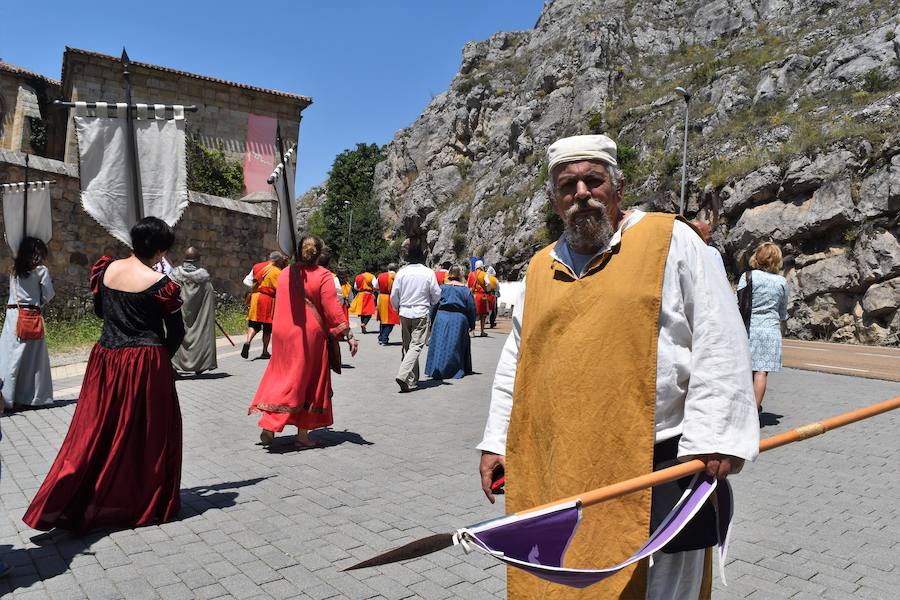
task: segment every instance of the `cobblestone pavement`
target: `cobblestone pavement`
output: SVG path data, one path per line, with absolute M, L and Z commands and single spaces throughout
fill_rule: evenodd
M 70 390 L 56 406 L 3 417 L 2 476 L 0 483 L 0 558 L 14 565 L 13 575 L 0 583 L 0 594 L 13 598 L 287 598 L 472 599 L 504 597 L 505 570 L 482 556 L 451 549 L 400 565 L 341 574 L 340 568 L 431 532 L 443 532 L 500 514 L 502 507 L 488 505 L 479 490 L 474 446 L 480 438 L 488 403 L 491 375 L 505 335 L 473 339 L 475 367 L 481 374 L 399 395 L 392 379 L 400 357 L 400 346 L 378 347 L 374 335 L 364 336 L 360 353 L 335 381 L 335 427 L 314 434 L 326 447 L 294 451 L 289 432 L 268 451 L 257 444 L 258 428 L 245 410 L 266 364 L 261 360 L 243 361 L 231 347 L 220 348 L 220 370 L 204 378 L 178 381 L 184 424 L 183 512 L 177 522 L 131 530 L 95 533 L 82 538 L 35 532 L 20 519 L 55 455 L 72 416 L 77 379 L 56 381 L 57 390 Z M 894 467 L 900 456 L 899 416 L 885 415 L 795 446 L 772 451 L 733 480 L 739 501 L 726 589 L 716 582 L 716 598 L 894 598 L 900 588 L 900 477 Z M 900 384 L 789 370 L 770 377 L 766 434 L 900 394 Z

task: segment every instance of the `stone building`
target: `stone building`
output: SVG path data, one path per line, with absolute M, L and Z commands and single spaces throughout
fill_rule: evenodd
M 272 189 L 260 183 L 260 176 L 274 167 L 274 127 L 277 122 L 287 145 L 297 140 L 301 112 L 313 102 L 310 98 L 133 61 L 131 63 L 132 102 L 196 105 L 199 111 L 187 114 L 189 133 L 205 147 L 222 151 L 227 159 L 243 163 L 246 188 L 240 198 L 225 198 L 190 190 L 190 204 L 176 227 L 176 245 L 169 254 L 177 263 L 188 245 L 200 246 L 217 290 L 241 298 L 246 291 L 241 282 L 253 263 L 263 259 L 277 247 Z M 61 298 L 57 305 L 66 304 L 76 309 L 86 307 L 89 294 L 87 282 L 91 264 L 107 250 L 123 256 L 127 251 L 81 208 L 77 145 L 71 112 L 51 106 L 54 99 L 115 102 L 125 100 L 121 64 L 116 57 L 66 47 L 60 82 L 0 61 L 0 182 L 23 181 L 25 154 L 31 154 L 29 180 L 55 179 L 52 195 L 53 229 L 48 265 Z M 5 242 L 0 250 L 0 263 L 5 271 L 12 257 Z M 250 189 L 248 161 L 256 159 L 256 189 Z M 42 127 L 43 137 L 34 135 L 35 128 Z M 3 277 L 0 292 L 5 294 L 6 282 Z
M 64 140 L 64 135 L 51 140 L 48 136 L 49 132 L 64 130 L 64 117 L 49 106 L 52 100 L 59 97 L 61 92 L 60 82 L 17 66 L 0 61 L 0 149 L 20 151 L 43 156 L 61 157 Z
M 192 134 L 205 146 L 223 151 L 231 160 L 244 160 L 248 147 L 248 124 L 253 117 L 266 117 L 279 120 L 286 147 L 297 140 L 301 113 L 312 101 L 309 97 L 255 87 L 132 60 L 130 76 L 133 102 L 197 105 L 199 110 L 188 115 L 188 125 Z M 72 101 L 124 101 L 124 84 L 120 58 L 85 50 L 67 47 L 63 57 L 61 90 L 64 97 Z M 77 162 L 77 145 L 74 134 L 73 118 L 69 117 L 66 134 L 65 162 Z

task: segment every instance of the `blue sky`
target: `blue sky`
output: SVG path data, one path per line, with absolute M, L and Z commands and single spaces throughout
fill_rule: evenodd
M 336 154 L 361 142 L 387 143 L 396 131 L 412 123 L 434 95 L 446 89 L 460 63 L 462 46 L 468 41 L 485 39 L 497 31 L 529 29 L 535 24 L 544 0 L 422 0 L 318 2 L 307 1 L 253 2 L 178 2 L 81 4 L 59 1 L 43 4 L 37 13 L 34 2 L 3 0 L 3 17 L 0 21 L 0 59 L 58 79 L 65 45 L 118 55 L 125 44 L 132 59 L 250 84 L 313 96 L 314 104 L 305 111 L 301 131 L 297 186 L 298 193 L 324 180 Z M 143 6 L 139 15 L 134 6 Z

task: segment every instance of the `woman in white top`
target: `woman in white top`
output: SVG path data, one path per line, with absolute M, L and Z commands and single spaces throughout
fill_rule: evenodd
M 43 265 L 48 249 L 42 240 L 32 237 L 25 237 L 21 243 L 9 277 L 9 296 L 6 308 L 6 318 L 0 338 L 0 383 L 4 408 L 8 410 L 18 406 L 40 406 L 54 402 L 49 357 L 45 339 L 21 341 L 17 335 L 18 315 L 20 308 L 42 309 L 55 295 L 48 269 Z

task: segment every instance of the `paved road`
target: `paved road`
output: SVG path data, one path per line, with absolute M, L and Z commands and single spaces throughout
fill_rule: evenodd
M 502 334 L 473 340 L 476 376 L 402 395 L 392 385 L 400 347 L 379 348 L 372 334 L 363 339 L 361 353 L 335 382 L 335 428 L 316 434 L 328 447 L 295 452 L 287 437 L 268 451 L 256 444 L 258 430 L 245 409 L 266 364 L 261 361 L 242 361 L 230 347 L 220 348 L 221 370 L 206 379 L 178 381 L 186 435 L 181 520 L 159 526 L 72 538 L 66 534 L 38 537 L 20 519 L 55 455 L 75 407 L 71 402 L 3 418 L 3 476 L 0 485 L 0 558 L 16 565 L 14 575 L 0 584 L 0 593 L 12 598 L 282 598 L 475 599 L 504 597 L 505 570 L 484 557 L 452 549 L 401 565 L 342 574 L 339 569 L 381 551 L 432 532 L 445 531 L 499 514 L 503 508 L 486 504 L 477 485 L 475 451 L 487 408 L 490 374 L 503 342 Z M 886 415 L 799 445 L 770 452 L 733 480 L 739 501 L 726 589 L 717 581 L 716 598 L 893 598 L 900 587 L 900 529 L 897 500 L 900 495 L 900 476 L 894 466 L 900 457 L 900 416 Z M 900 384 L 793 370 L 771 375 L 764 432 L 775 433 L 811 420 L 900 394 Z M 76 396 L 77 379 L 57 382 L 57 388 Z
M 900 381 L 900 348 L 838 344 L 822 342 L 811 342 L 795 340 L 783 340 L 783 357 L 785 366 L 796 368 L 885 380 Z

